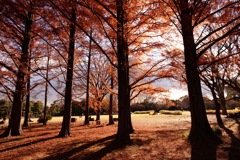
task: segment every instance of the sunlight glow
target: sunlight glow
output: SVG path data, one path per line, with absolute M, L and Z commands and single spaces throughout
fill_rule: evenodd
M 169 91 L 170 98 L 169 96 L 169 98 L 173 100 L 175 100 L 179 99 L 179 98 L 184 96 L 188 94 L 188 91 L 185 89 L 171 88 Z

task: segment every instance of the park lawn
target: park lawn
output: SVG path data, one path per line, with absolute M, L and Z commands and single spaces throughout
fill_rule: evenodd
M 113 149 L 110 145 L 117 131 L 117 123 L 109 126 L 107 124 L 108 116 L 101 116 L 101 125 L 96 125 L 96 122 L 91 122 L 89 126 L 83 126 L 83 118 L 76 117 L 78 122 L 72 123 L 71 132 L 73 136 L 65 138 L 56 138 L 61 127 L 61 117 L 55 117 L 45 126 L 32 122 L 28 128 L 23 129 L 24 134 L 22 136 L 5 138 L 0 139 L 0 160 L 10 160 L 14 159 L 19 160 L 46 159 L 52 160 L 79 159 L 84 159 L 89 160 L 93 159 L 114 160 L 132 160 L 139 159 L 144 160 L 175 159 L 177 160 L 190 159 L 191 155 L 191 146 L 187 140 L 183 138 L 183 134 L 190 130 L 190 116 L 187 112 L 182 115 L 132 115 L 132 120 L 135 131 L 131 136 L 133 144 L 124 148 Z M 217 147 L 216 153 L 217 159 L 225 160 L 231 158 L 240 159 L 240 147 L 239 136 L 240 126 L 239 119 L 233 119 L 222 117 L 226 128 L 222 129 L 222 137 L 223 143 Z M 216 119 L 214 115 L 207 115 L 212 127 L 216 126 Z M 4 132 L 4 127 L 2 126 L 0 133 Z

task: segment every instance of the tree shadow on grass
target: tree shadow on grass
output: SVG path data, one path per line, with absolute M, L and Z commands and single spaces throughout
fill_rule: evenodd
M 231 140 L 231 145 L 229 149 L 229 160 L 231 160 L 240 159 L 240 148 L 239 150 L 240 143 L 240 139 L 236 137 L 233 131 L 227 128 L 223 125 L 221 126 L 220 127 L 230 136 Z M 236 123 L 238 124 L 238 135 L 240 132 L 240 123 L 238 118 L 234 118 Z
M 25 135 L 21 136 L 11 137 L 12 138 L 6 137 L 7 138 L 3 139 L 3 142 L 1 138 L 0 146 L 1 145 L 5 143 L 12 142 L 14 142 L 19 141 L 23 139 L 32 138 L 38 137 L 51 134 L 52 133 L 41 133 L 41 134 L 30 136 L 23 136 Z
M 74 148 L 66 152 L 59 154 L 60 153 L 56 153 L 56 155 L 50 156 L 46 158 L 42 159 L 43 160 L 51 160 L 55 159 L 59 160 L 72 159 L 79 159 L 78 157 L 74 158 L 69 158 L 72 156 L 94 145 L 101 144 L 103 144 L 105 142 L 115 138 L 116 135 L 112 135 L 98 140 L 93 142 L 88 143 L 76 148 Z M 115 143 L 108 142 L 105 147 L 96 152 L 93 153 L 85 156 L 83 159 L 88 160 L 95 160 L 105 156 L 106 154 L 111 152 L 116 149 L 117 149 L 117 145 L 113 144 Z
M 115 143 L 111 143 L 109 144 L 108 144 L 103 148 L 98 151 L 86 156 L 86 157 L 83 158 L 83 160 L 95 160 L 103 158 L 103 157 L 109 153 L 110 153 L 115 150 L 119 148 L 119 146 Z M 76 160 L 75 159 L 77 160 L 77 158 L 73 158 L 72 160 Z
M 29 142 L 24 144 L 18 145 L 8 148 L 5 149 L 0 151 L 0 153 L 3 152 L 12 150 L 17 148 L 29 146 L 33 144 L 37 144 L 37 143 L 46 141 L 57 138 L 55 135 L 54 137 L 52 137 L 41 139 L 34 141 Z
M 58 131 L 60 127 L 59 128 L 55 128 L 53 127 L 48 129 L 46 128 L 51 126 L 44 126 L 39 124 L 35 124 L 30 126 L 24 127 L 23 128 L 23 134 L 19 136 L 0 137 L 0 143 L 1 145 L 5 143 L 12 142 L 21 141 L 22 139 L 26 139 L 38 137 L 45 136 L 51 134 L 52 134 L 56 131 Z M 39 134 L 29 135 L 27 133 L 27 132 L 35 132 Z M 1 132 L 0 136 L 2 134 Z

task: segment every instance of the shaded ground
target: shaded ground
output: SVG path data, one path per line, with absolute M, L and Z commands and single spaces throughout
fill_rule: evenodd
M 134 144 L 117 150 L 110 142 L 113 140 L 117 130 L 117 124 L 107 126 L 107 116 L 101 116 L 102 124 L 97 127 L 94 121 L 88 126 L 82 126 L 83 123 L 79 116 L 77 122 L 72 123 L 72 136 L 67 138 L 56 138 L 60 130 L 61 118 L 55 118 L 45 126 L 32 122 L 29 127 L 23 129 L 25 135 L 17 137 L 4 138 L 0 139 L 0 160 L 26 160 L 39 159 L 54 160 L 77 159 L 94 160 L 98 159 L 107 160 L 155 160 L 164 159 L 182 160 L 191 158 L 191 145 L 183 138 L 183 134 L 189 130 L 190 126 L 190 117 L 188 113 L 183 115 L 132 115 L 132 119 L 135 133 L 130 136 Z M 225 160 L 229 159 L 238 160 L 240 159 L 240 124 L 239 119 L 222 118 L 226 126 L 221 128 L 223 134 L 221 138 L 224 142 L 213 151 L 216 152 L 216 159 L 221 160 Z M 209 115 L 209 120 L 212 126 L 216 126 L 216 119 L 214 115 Z M 0 126 L 0 134 L 4 131 L 4 126 Z

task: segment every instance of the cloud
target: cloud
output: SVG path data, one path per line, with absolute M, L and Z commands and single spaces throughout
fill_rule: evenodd
M 169 98 L 173 100 L 175 100 L 179 99 L 179 98 L 184 96 L 188 94 L 188 91 L 185 89 L 171 88 L 169 91 Z

